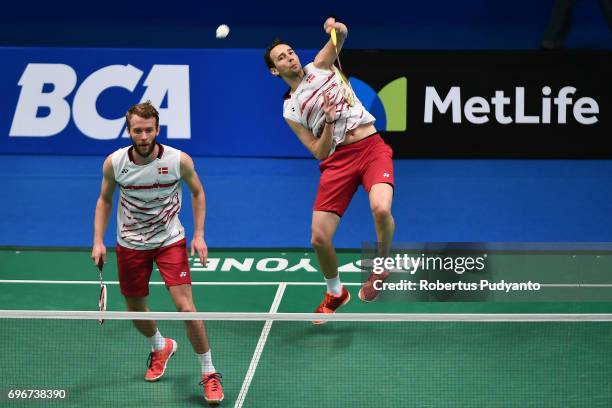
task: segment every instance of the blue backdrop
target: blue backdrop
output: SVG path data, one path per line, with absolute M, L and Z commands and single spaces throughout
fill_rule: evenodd
M 97 154 L 109 152 L 126 144 L 127 139 L 121 137 L 125 112 L 129 106 L 147 98 L 147 90 L 154 105 L 161 107 L 160 114 L 161 128 L 160 139 L 194 155 L 223 156 L 261 156 L 304 157 L 308 154 L 282 119 L 283 96 L 287 88 L 284 82 L 269 73 L 263 61 L 263 53 L 259 50 L 195 50 L 5 48 L 0 50 L 0 128 L 0 153 Z M 43 135 L 26 137 L 36 119 L 51 122 L 63 106 L 70 110 L 59 125 L 45 132 L 50 126 L 43 123 Z M 190 125 L 190 132 L 172 130 L 164 125 L 170 121 L 177 125 Z M 115 119 L 120 127 L 110 126 L 114 131 L 100 132 L 101 126 Z M 314 58 L 314 51 L 302 51 L 302 58 L 306 63 Z M 90 123 L 88 131 L 76 123 L 79 118 Z M 24 112 L 19 122 L 17 110 Z M 189 72 L 182 77 L 176 70 Z M 14 130 L 17 122 L 21 123 L 20 129 Z M 120 80 L 129 82 L 119 86 Z M 91 115 L 101 116 L 92 120 Z
M 456 241 L 479 242 L 612 242 L 612 161 L 540 160 L 397 160 L 395 164 L 396 186 L 393 209 L 396 225 L 395 242 L 441 242 Z M 210 247 L 309 247 L 311 210 L 318 181 L 318 169 L 316 160 L 306 159 L 196 158 L 195 162 L 207 195 L 206 239 Z M 100 186 L 103 156 L 0 156 L 3 165 L 0 171 L 6 193 L 0 205 L 0 245 L 73 246 L 90 246 L 92 242 L 94 209 Z M 357 248 L 376 239 L 366 194 L 360 188 L 343 219 L 334 241 L 337 246 Z M 188 190 L 184 188 L 184 206 L 180 214 L 189 236 L 194 232 Z M 106 237 L 107 246 L 115 244 L 115 207 Z
M 171 5 L 164 0 L 151 0 L 136 7 L 126 7 L 122 0 L 110 0 L 96 4 L 95 12 L 73 0 L 53 1 L 34 0 L 25 2 L 6 2 L 0 15 L 0 45 L 57 46 L 208 48 L 264 48 L 276 35 L 291 41 L 299 48 L 319 48 L 325 37 L 320 27 L 326 15 L 333 14 L 349 25 L 350 33 L 349 48 L 442 49 L 535 49 L 539 46 L 555 0 L 516 0 L 511 2 L 486 0 L 438 0 L 433 2 L 381 0 L 371 3 L 350 3 L 325 0 L 312 0 L 307 3 L 249 2 L 216 2 L 204 0 L 174 0 Z M 612 35 L 606 25 L 596 0 L 582 0 L 577 2 L 572 17 L 572 27 L 567 43 L 569 47 L 612 49 Z M 214 39 L 215 28 L 223 22 L 231 27 L 230 37 L 222 41 Z

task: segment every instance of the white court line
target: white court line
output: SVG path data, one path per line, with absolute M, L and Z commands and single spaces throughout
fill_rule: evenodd
M 612 287 L 612 284 L 540 284 L 540 286 L 545 287 L 581 287 L 588 288 L 607 287 Z
M 241 408 L 243 404 L 259 361 L 272 326 L 273 320 L 266 320 L 254 352 L 252 359 L 235 404 L 234 408 Z M 270 309 L 270 313 L 276 313 L 280 304 L 283 295 L 286 288 L 286 283 L 280 283 L 273 302 Z
M 301 322 L 310 325 L 313 320 L 352 322 L 475 322 L 481 323 L 486 322 L 603 322 L 612 323 L 612 313 L 606 313 L 466 313 L 347 313 L 331 314 L 309 313 L 270 313 L 248 312 L 244 313 L 230 312 L 117 312 L 46 310 L 0 310 L 0 318 L 5 319 L 50 319 L 73 320 L 90 320 L 103 318 L 107 320 L 166 320 L 241 321 L 255 321 L 264 322 L 268 320 L 281 321 Z
M 192 286 L 278 286 L 282 285 L 307 286 L 317 286 L 326 285 L 326 282 L 291 282 L 269 281 L 246 281 L 244 282 L 191 282 Z M 88 281 L 64 280 L 20 280 L 0 279 L 0 284 L 7 283 L 36 284 L 82 284 L 99 285 L 100 280 Z M 605 288 L 612 287 L 612 284 L 600 283 L 602 284 L 583 284 L 579 283 L 575 284 L 549 284 L 541 283 L 541 287 L 559 287 L 598 288 Z M 346 286 L 361 286 L 360 282 L 342 282 Z M 119 281 L 105 281 L 104 283 L 110 285 L 118 285 Z M 165 285 L 165 282 L 153 281 L 149 285 Z
M 282 282 L 278 281 L 264 282 L 250 281 L 252 282 L 191 282 L 192 286 L 209 286 L 224 285 L 235 286 L 276 286 L 285 285 L 308 286 L 317 286 L 326 285 L 326 282 Z M 0 280 L 0 284 L 5 283 L 48 284 L 92 284 L 90 285 L 100 284 L 100 280 L 90 281 L 80 281 L 66 280 L 62 281 L 54 280 Z M 360 286 L 362 283 L 355 282 L 351 283 L 343 283 L 343 285 L 350 286 Z M 118 285 L 119 281 L 104 281 L 105 284 L 112 285 Z M 149 285 L 164 285 L 164 282 L 152 281 Z

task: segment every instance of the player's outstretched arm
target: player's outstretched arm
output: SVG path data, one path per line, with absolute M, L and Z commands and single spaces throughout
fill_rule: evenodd
M 337 44 L 335 47 L 330 38 L 314 59 L 314 66 L 321 69 L 330 69 L 334 63 L 343 45 L 348 33 L 348 30 L 345 24 L 336 21 L 332 16 L 326 19 L 324 25 L 324 29 L 328 36 L 331 32 L 332 28 L 336 28 Z
M 112 155 L 108 155 L 103 165 L 103 176 L 100 194 L 96 204 L 94 219 L 94 234 L 91 258 L 97 266 L 101 259 L 104 264 L 106 260 L 106 248 L 104 245 L 104 236 L 108 223 L 112 206 L 112 200 L 116 184 L 114 176 L 114 172 L 112 162 Z

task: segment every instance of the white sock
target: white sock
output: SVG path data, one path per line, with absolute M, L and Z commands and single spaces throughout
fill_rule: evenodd
M 160 334 L 159 330 L 156 330 L 156 333 L 151 337 L 147 337 L 148 341 L 149 341 L 154 351 L 159 351 L 163 349 L 165 344 L 165 340 L 163 336 Z
M 341 295 L 342 291 L 342 285 L 339 278 L 338 274 L 335 278 L 329 279 L 325 279 L 327 286 L 327 291 L 332 294 L 332 295 L 337 296 Z
M 197 354 L 197 356 L 201 366 L 201 370 L 202 374 L 206 374 L 215 373 L 216 371 L 214 365 L 213 367 L 212 358 L 210 348 L 209 351 L 205 353 L 201 354 Z

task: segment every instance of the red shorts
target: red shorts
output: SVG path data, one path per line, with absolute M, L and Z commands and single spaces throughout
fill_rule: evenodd
M 116 248 L 120 287 L 122 295 L 130 297 L 141 297 L 148 296 L 149 292 L 148 286 L 153 267 L 153 261 L 157 264 L 161 275 L 167 287 L 191 283 L 189 266 L 186 245 L 186 240 L 183 239 L 175 243 L 160 248 L 148 250 L 140 250 L 130 249 L 117 244 Z
M 312 210 L 333 212 L 342 217 L 359 185 L 363 185 L 368 194 L 373 185 L 380 183 L 394 184 L 394 178 L 392 157 L 393 151 L 383 140 L 380 135 L 377 133 L 352 144 L 338 146 L 333 154 L 320 163 L 321 174 L 317 193 Z

